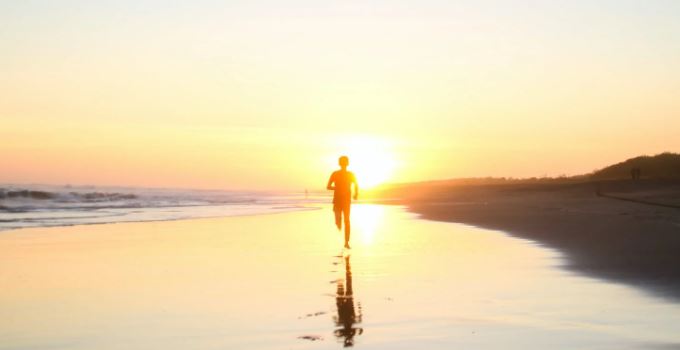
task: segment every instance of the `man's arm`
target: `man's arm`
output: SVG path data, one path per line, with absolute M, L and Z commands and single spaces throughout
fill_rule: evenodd
M 359 191 L 359 186 L 355 176 L 353 176 L 353 182 L 355 190 L 354 196 L 354 200 L 356 200 L 358 199 Z
M 334 183 L 334 174 L 336 173 L 332 173 L 330 177 L 327 184 L 327 190 L 335 190 L 335 186 L 331 185 Z

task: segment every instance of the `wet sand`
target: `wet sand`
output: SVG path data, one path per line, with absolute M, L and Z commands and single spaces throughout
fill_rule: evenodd
M 508 232 L 515 236 L 530 239 L 565 253 L 568 259 L 567 267 L 578 272 L 631 284 L 661 296 L 680 300 L 680 181 L 610 181 L 595 183 L 499 185 L 493 186 L 464 186 L 436 190 L 432 189 L 424 196 L 413 196 L 402 202 L 427 219 L 462 223 Z M 417 188 L 412 188 L 410 192 L 417 192 Z
M 0 349 L 334 349 L 351 346 L 370 349 L 449 349 L 453 347 L 473 349 L 643 349 L 671 348 L 680 344 L 677 325 L 680 321 L 680 304 L 643 293 L 632 287 L 574 274 L 562 268 L 566 262 L 564 254 L 500 232 L 458 224 L 424 220 L 398 206 L 360 205 L 353 206 L 354 230 L 351 253 L 341 250 L 342 235 L 334 229 L 329 206 L 318 210 L 256 216 L 145 223 L 129 223 L 6 231 L 0 237 Z

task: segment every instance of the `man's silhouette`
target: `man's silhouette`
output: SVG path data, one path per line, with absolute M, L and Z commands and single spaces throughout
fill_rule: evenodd
M 346 170 L 350 160 L 345 156 L 341 156 L 338 162 L 341 169 L 332 173 L 328 181 L 327 186 L 327 190 L 334 190 L 333 205 L 333 209 L 335 216 L 335 223 L 340 231 L 344 214 L 345 236 L 345 248 L 350 248 L 349 244 L 350 234 L 350 208 L 352 196 L 352 184 L 354 184 L 354 200 L 358 198 L 359 187 L 354 174 Z

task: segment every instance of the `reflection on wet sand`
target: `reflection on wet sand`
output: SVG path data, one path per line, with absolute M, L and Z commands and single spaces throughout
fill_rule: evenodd
M 339 254 L 342 236 L 328 225 L 328 210 L 306 211 L 285 214 L 149 223 L 77 226 L 9 231 L 0 233 L 0 349 L 54 349 L 85 350 L 105 348 L 182 350 L 189 349 L 341 349 L 357 348 L 386 349 L 449 349 L 510 350 L 677 349 L 680 342 L 680 304 L 652 298 L 632 288 L 576 275 L 561 268 L 566 263 L 557 253 L 507 235 L 470 226 L 422 220 L 399 206 L 353 205 L 353 247 L 350 258 Z
M 350 262 L 350 255 L 344 256 L 345 274 L 345 280 L 339 279 L 336 281 L 337 287 L 336 296 L 337 316 L 333 317 L 336 328 L 334 332 L 339 341 L 342 341 L 344 347 L 350 347 L 354 345 L 354 337 L 363 333 L 363 329 L 354 325 L 362 322 L 362 313 L 361 304 L 358 302 L 358 315 L 355 309 L 353 294 L 351 265 Z

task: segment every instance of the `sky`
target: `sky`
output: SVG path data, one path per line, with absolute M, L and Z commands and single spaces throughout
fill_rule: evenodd
M 638 155 L 680 150 L 680 1 L 350 1 L 0 1 L 0 183 L 29 183 L 269 190 L 323 189 L 339 155 L 346 154 L 361 183 L 401 182 L 460 177 L 500 176 L 521 177 L 582 174 Z

